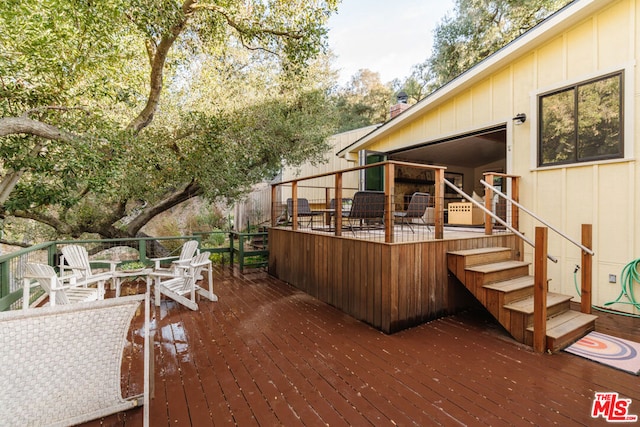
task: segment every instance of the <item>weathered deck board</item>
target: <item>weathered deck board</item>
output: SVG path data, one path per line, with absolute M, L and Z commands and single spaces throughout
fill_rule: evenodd
M 215 289 L 221 300 L 216 303 L 202 301 L 198 313 L 167 301 L 154 311 L 155 367 L 155 396 L 150 405 L 151 426 L 264 425 L 444 425 L 560 425 L 565 426 L 608 425 L 603 419 L 591 419 L 590 412 L 595 391 L 615 391 L 632 400 L 631 413 L 640 415 L 640 392 L 638 377 L 597 364 L 566 353 L 538 354 L 511 339 L 485 311 L 473 311 L 443 318 L 389 336 L 262 272 L 240 275 L 227 269 L 219 269 L 215 276 Z M 139 357 L 141 340 L 138 319 L 130 337 L 134 341 L 123 370 L 123 387 L 134 392 L 141 390 Z M 85 425 L 140 426 L 142 419 L 142 409 L 138 408 Z

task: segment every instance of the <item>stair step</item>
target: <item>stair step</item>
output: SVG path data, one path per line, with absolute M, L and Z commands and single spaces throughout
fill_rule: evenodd
M 573 331 L 581 329 L 597 319 L 597 316 L 576 311 L 571 310 L 550 318 L 546 322 L 547 329 L 546 336 L 555 340 L 556 340 L 565 336 Z M 528 327 L 527 331 L 533 332 L 533 327 Z
M 530 265 L 529 263 L 521 261 L 504 261 L 487 264 L 477 265 L 465 268 L 468 271 L 470 271 L 487 274 L 521 267 Z
M 512 257 L 510 248 L 504 247 L 490 247 L 486 248 L 481 248 L 451 251 L 447 254 L 464 257 L 465 267 L 511 259 Z
M 484 285 L 484 288 L 488 289 L 507 293 L 531 287 L 534 285 L 534 277 L 529 275 L 507 280 Z
M 529 296 L 529 297 L 503 305 L 507 309 L 525 314 L 532 315 L 534 312 L 534 299 L 533 295 Z M 572 296 L 550 292 L 547 295 L 547 307 L 558 305 L 570 301 L 572 298 Z
M 487 293 L 486 303 L 491 305 L 491 307 L 487 306 L 492 313 L 499 313 L 505 309 L 503 305 L 526 298 L 533 294 L 535 278 L 529 275 L 493 282 L 483 286 Z M 488 294 L 494 294 L 495 297 L 490 298 Z

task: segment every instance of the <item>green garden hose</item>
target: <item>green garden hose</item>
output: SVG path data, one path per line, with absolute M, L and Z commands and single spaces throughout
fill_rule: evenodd
M 634 283 L 640 284 L 640 257 L 624 266 L 621 275 L 621 291 L 617 298 L 613 301 L 607 302 L 603 305 L 606 307 L 615 304 L 625 304 L 632 305 L 635 309 L 640 310 L 640 302 L 636 300 L 634 293 Z M 636 318 L 640 318 L 640 315 L 604 309 L 604 308 L 596 306 L 592 306 L 594 309 L 605 312 L 615 314 Z M 580 267 L 576 265 L 574 272 L 574 283 L 578 296 L 582 296 L 577 283 L 577 272 Z M 622 297 L 626 297 L 628 301 L 623 301 Z

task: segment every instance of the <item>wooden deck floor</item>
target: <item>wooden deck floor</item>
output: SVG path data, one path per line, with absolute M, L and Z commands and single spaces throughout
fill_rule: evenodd
M 590 418 L 594 392 L 613 391 L 632 401 L 629 409 L 632 414 L 640 414 L 640 381 L 638 377 L 567 354 L 537 354 L 514 341 L 482 311 L 461 313 L 391 335 L 386 335 L 262 272 L 242 275 L 229 269 L 219 269 L 214 280 L 219 303 L 201 302 L 198 313 L 164 300 L 161 307 L 153 312 L 155 393 L 150 405 L 150 426 L 206 426 L 210 425 L 267 426 L 371 425 L 432 426 L 608 425 L 604 420 Z M 132 345 L 126 353 L 122 386 L 131 394 L 142 391 L 140 357 L 142 338 L 137 324 L 131 335 Z M 142 409 L 138 408 L 84 425 L 142 426 Z

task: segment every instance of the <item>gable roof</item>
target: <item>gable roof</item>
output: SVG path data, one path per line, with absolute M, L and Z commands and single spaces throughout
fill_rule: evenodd
M 401 114 L 386 122 L 374 130 L 338 152 L 337 156 L 344 157 L 351 152 L 357 151 L 372 142 L 391 133 L 410 122 L 423 113 L 434 108 L 511 63 L 516 59 L 560 34 L 564 31 L 615 0 L 575 0 L 567 5 L 497 51 L 433 92 Z

